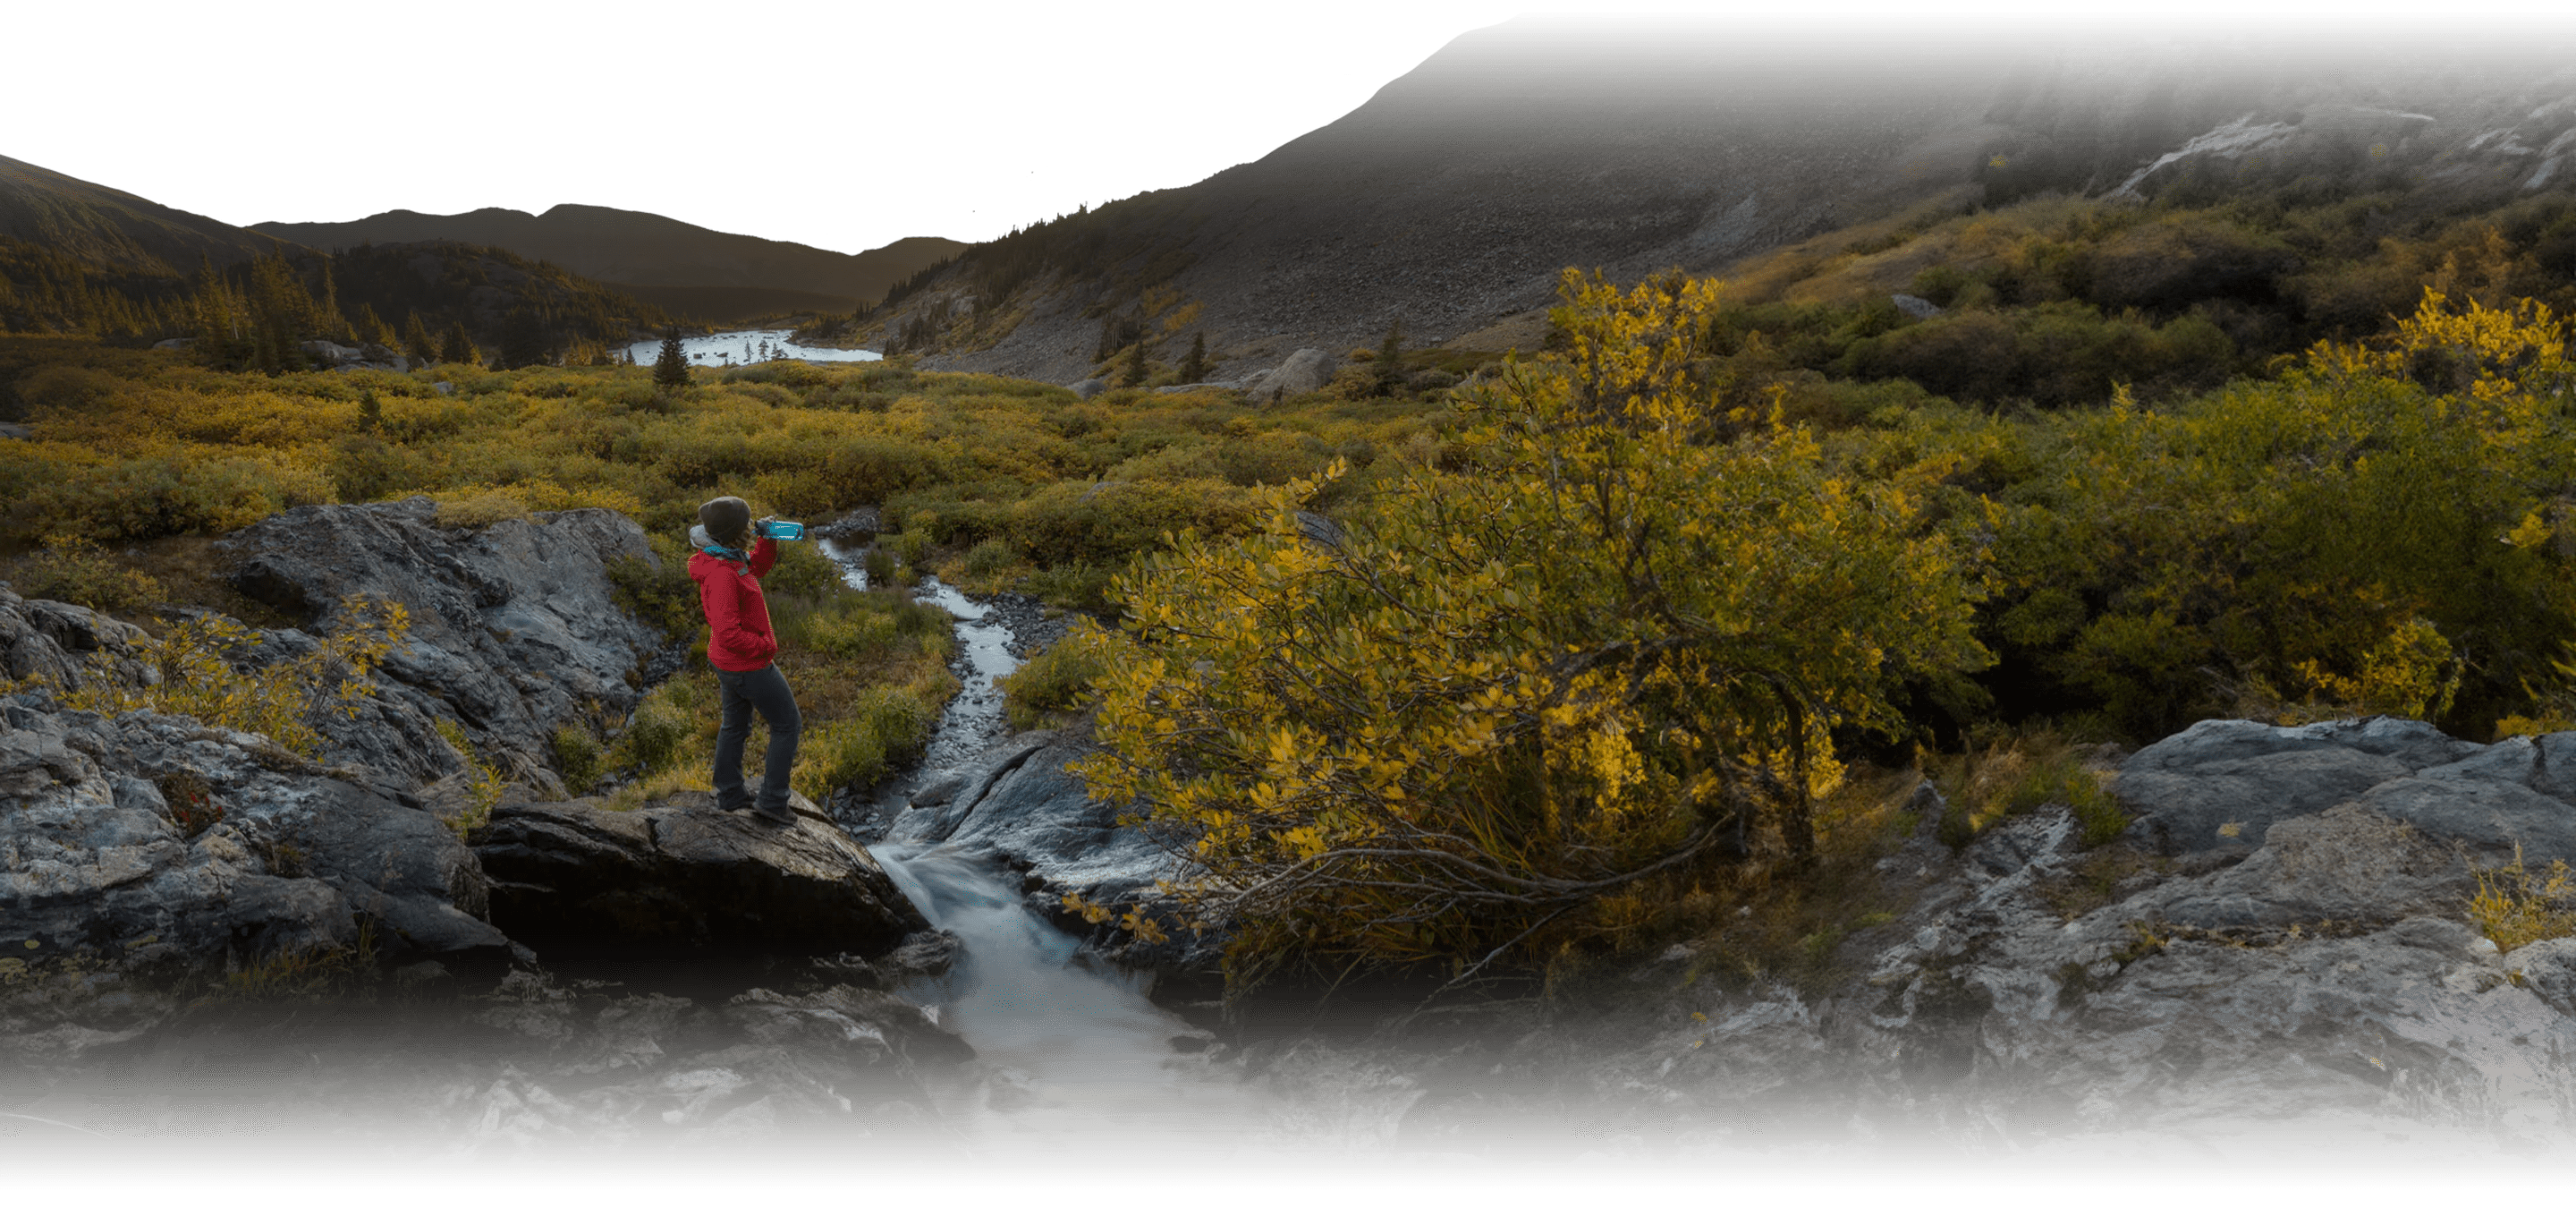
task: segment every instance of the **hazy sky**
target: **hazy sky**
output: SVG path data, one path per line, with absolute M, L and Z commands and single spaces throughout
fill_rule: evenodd
M 1341 116 L 1463 31 L 1509 19 L 1516 5 L 1465 0 L 1300 3 L 1257 10 L 1205 3 L 975 3 L 553 4 L 530 0 L 389 4 L 276 2 L 195 4 L 107 22 L 121 6 L 11 0 L 0 23 L 73 54 L 12 56 L 10 91 L 39 97 L 48 121 L 0 126 L 0 153 L 230 222 L 346 220 L 397 207 L 441 214 L 497 205 L 535 212 L 564 201 L 652 211 L 703 225 L 852 252 L 918 233 L 978 240 L 1079 205 L 1195 181 Z
M 0 153 L 230 222 L 346 220 L 397 207 L 443 214 L 494 205 L 533 211 L 570 201 L 652 211 L 702 225 L 852 252 L 918 233 L 979 240 L 1080 205 L 1193 182 L 1340 117 L 1458 35 L 1534 8 L 1482 0 L 1321 0 L 1260 4 L 1124 2 L 967 3 L 572 4 L 483 0 L 397 5 L 252 0 L 230 5 L 10 0 L 0 21 L 13 47 Z M 2224 26 L 2262 19 L 2335 28 L 2424 7 L 2367 0 L 2327 5 L 2163 0 L 2156 19 Z M 1647 2 L 1617 9 L 1847 24 L 1923 15 L 1922 4 Z M 1990 0 L 1940 6 L 1947 19 L 2065 18 L 2065 0 Z M 2501 37 L 2561 5 L 2510 0 L 2477 10 Z

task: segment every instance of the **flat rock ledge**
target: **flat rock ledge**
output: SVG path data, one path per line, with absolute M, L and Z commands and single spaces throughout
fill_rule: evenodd
M 891 953 L 930 924 L 865 849 L 841 833 L 812 804 L 796 798 L 797 822 L 785 827 L 715 808 L 708 794 L 692 792 L 635 811 L 609 811 L 594 797 L 562 802 L 503 803 L 471 838 L 491 885 L 489 906 L 495 926 L 547 955 L 568 951 L 629 949 L 718 951 L 736 955 L 849 954 L 871 958 Z

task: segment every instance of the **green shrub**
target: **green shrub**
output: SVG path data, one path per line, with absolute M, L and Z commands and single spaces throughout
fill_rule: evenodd
M 917 568 L 931 545 L 930 536 L 924 532 L 908 530 L 882 539 L 881 544 L 892 552 L 904 565 Z
M 969 550 L 964 561 L 966 573 L 980 578 L 997 575 L 1013 566 L 1019 560 L 1009 542 L 1000 538 L 991 538 L 978 543 Z
M 440 818 L 461 838 L 487 822 L 502 793 L 503 779 L 498 769 L 481 758 L 458 722 L 439 718 L 434 727 L 464 764 L 464 798 L 458 813 Z
M 552 736 L 551 744 L 567 791 L 576 796 L 583 794 L 596 782 L 604 769 L 606 753 L 599 741 L 586 726 L 568 723 L 557 728 Z
M 24 598 L 51 599 L 106 611 L 126 611 L 162 603 L 168 597 L 163 585 L 146 573 L 120 563 L 118 558 L 84 537 L 60 534 L 47 538 L 45 550 L 23 561 L 12 574 L 11 587 Z
M 668 639 L 679 640 L 694 634 L 704 621 L 697 585 L 686 571 L 686 550 L 678 538 L 652 532 L 648 537 L 656 555 L 655 562 L 629 556 L 608 562 L 606 569 L 616 604 L 630 615 L 661 630 Z
M 698 727 L 682 702 L 675 700 L 675 687 L 685 682 L 677 679 L 643 698 L 617 740 L 622 763 L 639 774 L 649 775 L 672 767 Z
M 926 745 L 936 721 L 937 709 L 903 687 L 881 686 L 865 690 L 841 719 L 805 735 L 793 781 L 798 791 L 818 802 L 838 787 L 863 788 L 880 779 L 893 764 L 918 754 Z
M 881 590 L 895 586 L 896 561 L 892 553 L 881 547 L 873 546 L 863 555 L 863 570 L 868 588 Z
M 1078 640 L 1059 641 L 998 682 L 1005 695 L 1006 718 L 1015 731 L 1037 728 L 1078 707 L 1103 669 L 1100 644 Z
M 840 564 L 821 552 L 811 541 L 779 542 L 779 557 L 763 580 L 764 591 L 772 597 L 789 596 L 819 599 L 841 592 L 845 586 L 844 571 Z

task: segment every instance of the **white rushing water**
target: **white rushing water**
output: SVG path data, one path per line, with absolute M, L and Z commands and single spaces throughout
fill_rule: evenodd
M 1206 1058 L 1176 1051 L 1173 1038 L 1206 1034 L 1147 999 L 1145 977 L 1096 966 L 1081 954 L 1079 941 L 1025 908 L 1015 874 L 944 847 L 879 844 L 870 850 L 932 924 L 956 933 L 965 952 L 954 973 L 907 993 L 975 1047 L 984 1076 L 942 1112 L 998 1151 L 1087 1147 L 1114 1135 L 1196 1136 L 1207 1145 L 1240 1144 L 1266 1129 L 1245 1127 L 1268 1113 L 1237 1079 L 1212 1071 Z M 894 794 L 907 794 L 923 773 L 969 762 L 1007 734 L 998 679 L 1021 665 L 1008 649 L 1014 636 L 996 609 L 976 603 L 955 588 L 927 575 L 914 595 L 955 615 L 961 690 L 944 711 L 919 771 L 897 784 Z M 852 587 L 866 586 L 859 552 L 825 541 L 821 549 L 841 564 Z
M 820 348 L 793 343 L 790 329 L 763 329 L 722 332 L 682 339 L 682 349 L 692 366 L 709 367 L 739 366 L 776 358 L 812 362 L 850 362 L 882 360 L 881 354 L 863 349 Z M 659 357 L 661 342 L 658 338 L 638 341 L 624 350 L 636 365 L 650 365 Z

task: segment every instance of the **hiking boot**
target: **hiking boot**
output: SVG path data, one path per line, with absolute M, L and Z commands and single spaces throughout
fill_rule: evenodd
M 759 802 L 754 802 L 748 806 L 751 813 L 762 820 L 779 825 L 792 825 L 796 819 L 794 811 L 783 802 L 774 804 Z

